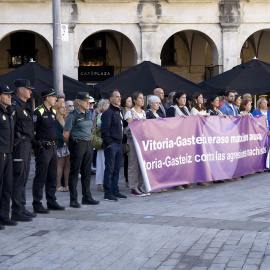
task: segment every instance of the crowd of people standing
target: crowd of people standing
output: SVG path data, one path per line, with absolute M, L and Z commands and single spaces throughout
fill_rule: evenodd
M 126 186 L 130 188 L 130 196 L 143 197 L 151 195 L 144 190 L 143 179 L 130 128 L 130 124 L 134 121 L 145 121 L 151 119 L 174 117 L 188 117 L 192 115 L 229 117 L 234 116 L 251 116 L 264 115 L 268 129 L 270 129 L 270 112 L 267 107 L 267 100 L 263 98 L 258 99 L 256 111 L 252 105 L 251 95 L 247 93 L 242 97 L 232 90 L 225 90 L 224 95 L 224 103 L 220 104 L 218 95 L 213 95 L 208 98 L 206 104 L 202 93 L 194 93 L 190 99 L 185 92 L 171 92 L 168 97 L 168 104 L 163 104 L 164 92 L 162 88 L 156 88 L 148 99 L 148 105 L 146 110 L 144 94 L 137 92 L 121 97 L 119 90 L 114 90 L 109 93 L 109 99 L 101 99 L 95 107 L 95 99 L 85 92 L 78 92 L 75 101 L 65 101 L 63 96 L 57 96 L 53 88 L 46 89 L 41 93 L 42 104 L 32 111 L 27 101 L 34 90 L 29 81 L 25 79 L 19 79 L 14 82 L 15 93 L 6 85 L 0 85 L 0 125 L 1 129 L 0 140 L 0 230 L 8 226 L 16 226 L 18 221 L 25 222 L 31 221 L 38 214 L 47 214 L 52 210 L 62 211 L 66 208 L 59 205 L 55 196 L 56 192 L 69 192 L 70 200 L 69 207 L 80 208 L 82 204 L 91 205 L 97 205 L 101 203 L 92 197 L 90 186 L 93 158 L 96 165 L 96 183 L 98 191 L 104 192 L 104 200 L 116 202 L 120 199 L 126 199 L 127 196 L 119 192 L 119 174 L 124 155 L 124 173 L 126 180 Z M 36 169 L 32 187 L 33 203 L 33 213 L 25 209 L 26 202 L 25 189 L 29 174 L 32 149 L 34 149 Z M 93 149 L 91 143 L 91 133 L 98 128 L 101 132 L 102 145 L 100 149 Z M 78 200 L 77 185 L 80 178 L 82 191 L 81 205 Z M 187 184 L 173 187 L 179 190 L 194 187 Z M 47 204 L 47 208 L 42 205 L 44 186 Z M 202 182 L 197 185 L 208 186 L 210 182 Z M 224 180 L 218 180 L 213 183 L 224 183 Z M 157 192 L 166 192 L 168 189 L 162 189 Z M 12 213 L 10 218 L 10 202 Z

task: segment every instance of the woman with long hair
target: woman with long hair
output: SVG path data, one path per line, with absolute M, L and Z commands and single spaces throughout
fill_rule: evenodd
M 70 160 L 69 162 L 70 153 L 67 146 L 64 142 L 63 135 L 63 128 L 65 124 L 66 115 L 66 111 L 65 104 L 63 101 L 57 101 L 54 107 L 56 111 L 56 116 L 55 127 L 58 141 L 57 142 L 57 154 L 58 158 L 57 173 L 57 182 L 56 191 L 61 192 L 65 192 L 69 191 L 68 182 L 69 178 L 70 166 Z M 61 179 L 64 172 L 64 177 L 65 187 L 61 187 Z
M 197 92 L 193 94 L 192 99 L 192 108 L 190 114 L 193 115 L 201 115 L 201 116 L 205 115 L 209 115 L 206 111 L 205 105 L 204 102 L 203 94 L 199 92 Z M 202 186 L 209 186 L 209 183 L 205 182 L 200 182 L 196 184 Z
M 142 187 L 143 183 L 142 173 L 139 164 L 138 158 L 136 152 L 135 147 L 129 126 L 126 127 L 127 143 L 129 144 L 130 150 L 128 153 L 128 176 L 129 186 L 131 190 L 131 195 L 133 196 L 142 197 L 151 194 L 144 191 Z M 144 98 L 142 92 L 136 92 L 132 94 L 132 99 L 133 107 L 125 113 L 124 119 L 129 125 L 133 121 L 146 120 L 146 115 L 145 111 L 141 109 L 144 104 Z
M 197 92 L 193 94 L 192 99 L 192 108 L 190 112 L 191 115 L 208 115 L 206 111 L 205 105 L 204 102 L 203 94 L 199 92 Z
M 182 91 L 180 91 L 175 94 L 173 98 L 173 104 L 168 108 L 167 113 L 167 118 L 170 117 L 186 117 L 190 115 L 189 109 L 185 106 L 186 104 L 186 93 Z M 193 187 L 189 184 L 185 184 L 183 185 L 175 186 L 174 189 L 178 190 L 182 190 L 186 188 L 191 188 Z

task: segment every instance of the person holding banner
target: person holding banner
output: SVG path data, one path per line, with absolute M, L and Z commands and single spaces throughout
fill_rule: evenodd
M 148 104 L 150 108 L 147 110 L 146 115 L 146 119 L 152 119 L 163 118 L 163 113 L 162 115 L 159 111 L 159 105 L 161 101 L 159 97 L 153 95 L 148 98 Z
M 134 143 L 130 129 L 128 124 L 126 128 L 127 142 L 129 144 L 130 150 L 128 153 L 128 174 L 129 186 L 131 189 L 131 196 L 143 197 L 151 194 L 146 192 L 142 189 L 143 183 L 143 179 Z M 124 118 L 129 125 L 133 121 L 146 120 L 146 116 L 145 111 L 140 108 L 144 106 L 144 98 L 142 92 L 136 92 L 132 94 L 132 100 L 134 107 L 127 111 Z
M 209 113 L 207 113 L 204 102 L 203 94 L 199 92 L 197 92 L 193 94 L 192 99 L 192 108 L 190 114 L 193 115 L 198 115 L 202 116 L 205 115 L 209 116 Z M 196 184 L 198 185 L 207 187 L 208 185 L 209 187 L 209 183 L 205 182 L 200 182 Z
M 207 108 L 207 113 L 209 113 L 211 115 L 217 116 L 221 116 L 223 115 L 221 111 L 218 109 L 219 105 L 219 97 L 215 94 L 214 94 L 209 98 L 208 98 L 206 106 Z
M 178 92 L 174 95 L 173 100 L 173 105 L 170 106 L 167 111 L 167 117 L 185 116 L 189 116 L 190 114 L 188 108 L 185 106 L 186 102 L 186 94 L 183 92 Z
M 235 101 L 235 91 L 233 90 L 229 90 L 225 92 L 226 102 L 220 107 L 220 111 L 225 115 L 238 116 L 238 110 L 236 106 L 232 103 Z
M 167 111 L 167 117 L 185 117 L 190 115 L 190 113 L 187 107 L 185 106 L 186 102 L 186 93 L 185 93 L 181 91 L 176 93 L 173 98 L 173 103 Z M 186 185 L 181 185 L 174 187 L 174 189 L 181 190 L 185 189 L 186 188 L 192 188 L 192 186 L 188 184 L 184 184 Z
M 266 120 L 266 124 L 268 128 L 268 136 L 270 136 L 270 110 L 267 109 L 267 102 L 266 98 L 262 97 L 257 102 L 257 107 L 258 109 L 253 111 L 252 114 L 253 116 L 257 116 L 264 115 Z
M 206 111 L 205 105 L 204 102 L 203 94 L 199 92 L 197 92 L 193 94 L 192 99 L 192 108 L 190 114 L 191 115 L 209 115 Z
M 240 105 L 239 112 L 240 110 L 240 115 L 243 116 L 247 115 L 252 116 L 251 112 L 250 114 L 251 106 L 252 106 L 250 101 L 248 100 L 242 100 Z

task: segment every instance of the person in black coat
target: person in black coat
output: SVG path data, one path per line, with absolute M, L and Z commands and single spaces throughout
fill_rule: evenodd
M 12 226 L 17 225 L 17 221 L 9 219 L 10 206 L 10 202 L 12 190 L 13 169 L 12 154 L 13 148 L 14 126 L 11 110 L 11 94 L 14 92 L 10 90 L 8 86 L 4 85 L 0 85 L 0 141 L 0 230 L 4 229 L 6 225 Z

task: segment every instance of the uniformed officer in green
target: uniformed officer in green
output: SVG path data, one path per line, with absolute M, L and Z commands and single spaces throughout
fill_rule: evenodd
M 59 205 L 56 201 L 55 193 L 56 191 L 57 167 L 56 133 L 55 128 L 55 124 L 56 112 L 53 108 L 56 102 L 56 94 L 53 88 L 48 88 L 41 93 L 43 104 L 35 109 L 33 115 L 33 119 L 35 131 L 35 155 L 36 167 L 35 176 L 32 189 L 33 197 L 33 206 L 34 212 L 45 214 L 49 213 L 49 210 L 64 210 L 65 208 Z M 47 204 L 48 210 L 42 205 L 43 191 L 44 184 L 46 195 Z
M 70 162 L 71 166 L 69 178 L 70 204 L 71 207 L 78 208 L 82 206 L 78 202 L 77 186 L 78 180 L 78 174 L 81 173 L 82 195 L 82 204 L 86 204 L 95 205 L 100 202 L 93 199 L 90 191 L 91 169 L 92 153 L 91 140 L 90 142 L 91 133 L 92 121 L 89 114 L 89 100 L 90 98 L 88 92 L 79 92 L 76 97 L 77 105 L 74 110 L 68 114 L 65 124 L 63 134 L 64 140 L 69 147 L 70 151 Z

